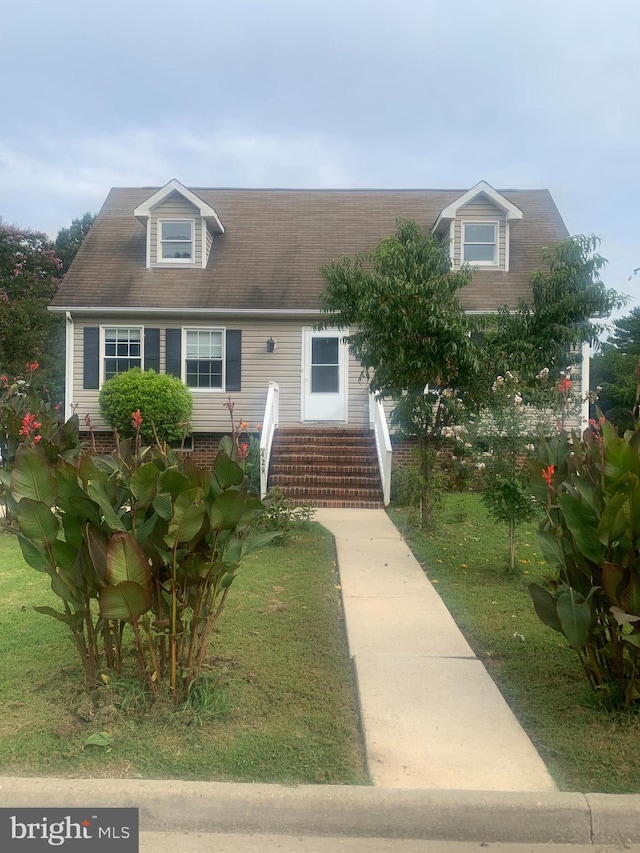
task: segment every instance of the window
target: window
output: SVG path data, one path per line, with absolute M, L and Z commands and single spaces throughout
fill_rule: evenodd
M 339 393 L 339 337 L 314 337 L 311 341 L 311 393 Z
M 186 330 L 186 354 L 185 365 L 186 383 L 188 387 L 197 388 L 223 389 L 223 380 L 224 336 L 222 330 Z
M 190 263 L 194 261 L 193 241 L 194 225 L 193 220 L 159 220 L 158 224 L 159 242 L 159 260 L 165 262 Z
M 129 328 L 125 327 L 106 327 L 104 331 L 104 377 L 105 381 L 120 373 L 124 372 L 134 367 L 142 367 L 142 331 L 140 327 Z
M 467 222 L 462 224 L 463 234 L 463 261 L 474 264 L 485 265 L 497 265 L 497 223 L 477 222 Z

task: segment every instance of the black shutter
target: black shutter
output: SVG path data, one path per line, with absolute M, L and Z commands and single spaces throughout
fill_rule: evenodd
M 157 374 L 160 370 L 160 329 L 156 328 L 145 328 L 144 333 L 144 369 L 147 370 L 153 369 Z
M 227 330 L 226 335 L 226 362 L 225 391 L 241 391 L 241 340 L 242 334 L 241 330 Z
M 83 389 L 99 389 L 100 332 L 99 327 L 84 327 L 84 354 Z
M 166 373 L 182 378 L 182 362 L 181 349 L 182 329 L 168 328 L 166 331 Z

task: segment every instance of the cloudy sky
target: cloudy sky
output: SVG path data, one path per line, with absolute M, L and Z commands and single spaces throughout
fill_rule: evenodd
M 174 176 L 189 186 L 251 187 L 468 188 L 483 178 L 497 188 L 549 188 L 571 233 L 594 233 L 602 237 L 601 253 L 609 259 L 605 284 L 631 295 L 631 305 L 640 304 L 640 274 L 627 281 L 640 262 L 640 225 L 637 202 L 640 191 L 640 5 L 637 0 L 249 0 L 23 0 L 9 4 L 4 0 L 0 20 L 0 213 L 4 221 L 54 234 L 86 211 L 97 212 L 110 186 L 163 185 Z

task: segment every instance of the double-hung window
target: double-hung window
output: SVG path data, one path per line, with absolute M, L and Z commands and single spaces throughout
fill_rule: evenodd
M 464 262 L 480 265 L 497 265 L 498 261 L 497 246 L 498 222 L 462 222 L 463 246 L 462 258 Z
M 105 381 L 120 373 L 124 372 L 132 368 L 142 366 L 142 329 L 138 327 L 104 327 L 104 348 L 103 377 Z
M 185 377 L 187 386 L 193 388 L 223 389 L 224 337 L 223 329 L 187 329 L 185 333 L 186 338 L 185 354 Z
M 159 246 L 159 260 L 163 262 L 190 263 L 194 262 L 194 221 L 189 219 L 183 220 L 159 220 L 158 224 Z

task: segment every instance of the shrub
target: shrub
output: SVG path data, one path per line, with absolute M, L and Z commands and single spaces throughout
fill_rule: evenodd
M 609 699 L 610 704 L 628 707 L 640 701 L 640 559 L 638 549 L 640 537 L 640 428 L 619 438 L 610 424 L 602 418 L 593 422 L 582 438 L 562 432 L 559 437 L 540 444 L 538 459 L 531 462 L 531 485 L 537 499 L 545 506 L 546 514 L 539 536 L 543 556 L 557 571 L 545 588 L 533 583 L 529 588 L 538 616 L 546 625 L 563 634 L 578 655 L 593 690 Z
M 157 374 L 154 370 L 142 371 L 137 367 L 115 376 L 105 382 L 100 392 L 99 403 L 102 414 L 122 437 L 134 436 L 135 429 L 132 425 L 132 412 L 139 410 L 142 417 L 141 437 L 147 443 L 154 443 L 156 435 L 162 441 L 169 443 L 179 442 L 183 438 L 192 410 L 192 398 L 191 393 L 181 380 L 168 374 Z

